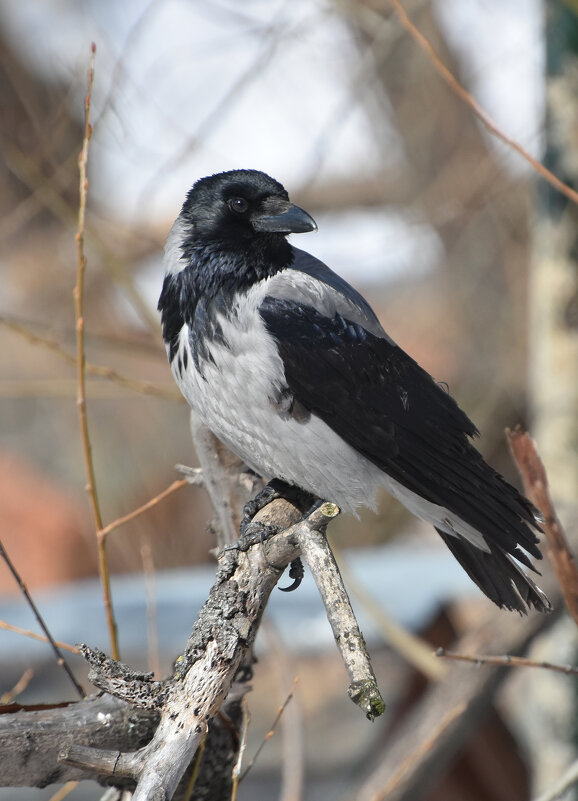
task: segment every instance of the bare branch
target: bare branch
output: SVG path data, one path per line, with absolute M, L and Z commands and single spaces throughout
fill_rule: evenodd
M 230 688 L 236 671 L 254 639 L 266 602 L 283 569 L 298 553 L 297 536 L 303 536 L 306 527 L 311 533 L 325 526 L 330 518 L 322 507 L 303 522 L 294 525 L 263 544 L 259 543 L 246 551 L 228 550 L 221 553 L 216 580 L 208 599 L 198 617 L 185 651 L 177 661 L 174 675 L 165 682 L 155 682 L 150 674 L 137 674 L 95 650 L 82 648 L 92 665 L 91 679 L 98 686 L 144 708 L 160 707 L 161 719 L 152 741 L 139 751 L 129 754 L 114 755 L 109 752 L 90 754 L 70 748 L 65 756 L 66 761 L 94 769 L 96 759 L 101 772 L 137 778 L 134 801 L 157 797 L 171 798 L 181 778 L 190 764 L 201 741 L 207 732 L 209 721 L 215 716 Z M 296 522 L 302 513 L 286 501 L 276 500 L 259 513 L 260 522 L 270 525 L 281 520 Z
M 578 626 L 578 570 L 562 527 L 554 509 L 548 488 L 548 482 L 545 470 L 535 444 L 529 434 L 517 429 L 512 432 L 507 428 L 506 437 L 510 451 L 523 481 L 525 492 L 528 497 L 540 511 L 544 518 L 544 530 L 547 541 L 547 554 L 552 564 L 562 591 L 567 607 L 575 622 Z
M 389 0 L 392 7 L 401 24 L 406 30 L 430 60 L 434 68 L 450 88 L 470 109 L 491 134 L 499 139 L 516 152 L 531 165 L 533 169 L 556 189 L 578 205 L 578 193 L 562 181 L 536 159 L 514 139 L 506 135 L 497 125 L 490 116 L 463 86 L 456 79 L 439 57 L 431 43 L 424 34 L 419 31 L 409 18 L 400 0 Z
M 363 636 L 360 631 L 337 565 L 323 530 L 315 529 L 311 530 L 306 519 L 296 527 L 296 535 L 303 556 L 312 573 L 323 601 L 332 630 L 350 679 L 349 696 L 364 712 L 371 721 L 385 711 L 385 705 L 380 695 Z M 339 514 L 339 509 L 333 504 L 324 503 L 320 508 L 329 519 Z
M 39 609 L 31 596 L 25 583 L 0 542 L 0 555 L 4 560 L 18 585 L 21 592 L 37 620 L 45 635 L 47 641 L 50 645 L 56 657 L 56 662 L 64 670 L 74 687 L 80 698 L 87 697 L 84 689 L 76 679 L 74 674 L 50 632 Z
M 96 532 L 99 570 L 103 592 L 103 597 L 113 656 L 118 660 L 119 654 L 117 628 L 112 605 L 110 578 L 106 553 L 106 538 L 100 535 L 103 525 L 96 485 L 91 443 L 89 434 L 86 407 L 84 334 L 84 280 L 86 264 L 84 245 L 86 209 L 88 188 L 87 167 L 89 145 L 92 134 L 90 118 L 96 46 L 92 43 L 88 80 L 88 87 L 84 105 L 84 134 L 82 147 L 78 161 L 80 178 L 79 193 L 78 225 L 76 234 L 77 250 L 77 267 L 76 284 L 73 291 L 76 325 L 77 361 L 77 404 L 79 412 L 87 482 L 86 488 L 89 499 Z
M 543 661 L 538 662 L 524 657 L 506 655 L 498 656 L 476 655 L 459 653 L 440 647 L 435 651 L 436 657 L 442 657 L 458 661 L 463 661 L 472 663 L 476 665 L 497 665 L 507 667 L 526 667 L 550 670 L 554 672 L 559 672 L 569 675 L 578 675 L 578 668 L 568 665 L 565 666 Z
M 50 642 L 49 638 L 43 635 L 40 635 L 32 631 L 10 624 L 3 620 L 0 620 L 0 628 L 9 631 L 11 631 L 41 642 Z M 54 640 L 55 644 L 61 649 L 67 650 L 78 655 L 80 653 L 77 647 L 61 641 Z

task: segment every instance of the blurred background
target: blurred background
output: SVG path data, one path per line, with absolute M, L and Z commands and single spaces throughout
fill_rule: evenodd
M 84 489 L 86 483 L 76 403 L 74 289 L 75 284 L 78 168 L 91 41 L 97 45 L 90 148 L 85 307 L 88 415 L 98 494 L 106 524 L 153 498 L 177 478 L 175 463 L 197 464 L 188 432 L 188 411 L 171 379 L 155 307 L 162 283 L 162 245 L 188 189 L 198 177 L 231 168 L 257 168 L 274 175 L 317 220 L 319 231 L 294 241 L 328 263 L 369 298 L 389 334 L 455 396 L 483 433 L 479 446 L 489 461 L 512 482 L 518 481 L 504 442 L 504 427 L 529 426 L 547 466 L 555 500 L 569 535 L 576 531 L 578 478 L 578 292 L 576 207 L 542 181 L 523 158 L 490 135 L 441 78 L 384 0 L 28 0 L 2 0 L 0 18 L 0 538 L 24 579 L 50 613 L 55 636 L 107 647 L 92 524 Z M 578 23 L 575 3 L 555 0 L 406 0 L 403 6 L 445 64 L 505 132 L 572 186 L 578 177 Z M 182 489 L 110 536 L 108 546 L 124 657 L 167 672 L 212 576 L 210 508 L 202 489 Z M 337 520 L 331 535 L 363 585 L 401 624 L 422 632 L 442 618 L 454 636 L 483 617 L 488 605 L 430 531 L 384 494 L 378 513 Z M 307 799 L 352 797 L 367 753 L 377 754 L 385 732 L 355 719 L 361 745 L 344 760 L 344 740 L 323 741 L 328 728 L 347 732 L 357 711 L 345 696 L 345 683 L 313 588 L 304 588 L 301 606 L 293 597 L 276 598 L 271 617 L 302 678 L 300 707 L 311 749 L 304 782 Z M 544 696 L 552 709 L 551 758 L 535 751 L 525 724 L 503 723 L 519 759 L 499 769 L 521 778 L 501 796 L 478 780 L 469 775 L 455 796 L 445 787 L 443 798 L 518 799 L 547 786 L 575 756 L 571 718 L 575 705 L 573 681 L 565 677 Z M 0 693 L 9 689 L 28 664 L 38 665 L 22 702 L 65 695 L 42 647 L 0 629 Z M 389 703 L 409 682 L 404 660 L 392 652 L 366 616 Z M 271 673 L 257 668 L 254 697 L 257 742 L 289 688 L 266 690 Z M 0 563 L 0 617 L 15 625 L 34 626 L 12 577 Z M 279 752 L 272 746 L 246 798 L 276 797 Z M 549 661 L 572 660 L 576 643 L 574 628 L 562 619 L 556 629 L 560 650 Z M 51 797 L 48 791 L 0 791 L 0 799 Z M 154 596 L 161 636 L 147 628 L 147 607 Z M 263 664 L 274 649 L 263 643 Z

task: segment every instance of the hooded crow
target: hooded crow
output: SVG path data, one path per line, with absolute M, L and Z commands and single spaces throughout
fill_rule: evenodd
M 210 430 L 258 474 L 285 483 L 354 513 L 362 505 L 375 509 L 377 490 L 385 488 L 418 517 L 432 524 L 473 581 L 497 606 L 526 613 L 528 606 L 544 612 L 551 608 L 548 599 L 519 565 L 534 569 L 529 556 L 539 559 L 537 513 L 533 506 L 486 463 L 469 440 L 479 432 L 449 394 L 387 335 L 370 306 L 359 293 L 318 259 L 288 243 L 286 235 L 316 230 L 316 223 L 307 212 L 291 203 L 284 186 L 264 173 L 253 170 L 236 170 L 205 177 L 193 185 L 167 240 L 164 263 L 166 273 L 159 302 L 164 340 L 173 376 L 193 411 Z

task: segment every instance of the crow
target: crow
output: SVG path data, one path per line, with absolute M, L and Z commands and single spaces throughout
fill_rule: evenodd
M 159 303 L 164 340 L 172 372 L 193 413 L 255 472 L 355 513 L 361 505 L 375 509 L 377 491 L 384 487 L 419 518 L 430 522 L 473 581 L 499 607 L 526 613 L 529 607 L 548 612 L 551 603 L 519 565 L 535 570 L 529 557 L 542 558 L 538 546 L 539 516 L 532 504 L 486 463 L 470 441 L 479 432 L 449 394 L 387 335 L 369 304 L 353 287 L 319 260 L 289 243 L 286 235 L 317 230 L 311 215 L 291 202 L 281 183 L 258 170 L 234 170 L 202 178 L 194 184 L 167 239 L 164 258 L 165 276 Z

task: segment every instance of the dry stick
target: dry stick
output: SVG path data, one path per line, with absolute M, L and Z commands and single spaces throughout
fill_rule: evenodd
M 12 703 L 16 697 L 17 697 L 26 689 L 34 675 L 34 670 L 29 667 L 22 675 L 13 687 L 8 691 L 0 695 L 0 706 Z
M 424 756 L 434 749 L 439 739 L 447 730 L 465 711 L 467 704 L 464 702 L 450 710 L 442 719 L 427 739 L 418 745 L 401 763 L 391 778 L 377 793 L 372 796 L 371 801 L 385 801 L 392 791 L 398 788 L 403 781 L 404 777 L 408 774 L 415 765 L 420 763 Z
M 0 542 L 0 554 L 8 567 L 43 631 L 56 656 L 57 664 L 63 668 L 74 686 L 81 699 L 85 698 L 86 694 L 83 688 L 76 679 L 71 669 L 51 634 L 38 608 L 32 598 L 23 580 L 7 554 L 1 541 Z
M 79 783 L 78 781 L 69 781 L 62 787 L 53 795 L 50 797 L 49 801 L 61 801 L 66 797 L 78 787 Z
M 80 179 L 79 192 L 78 227 L 76 236 L 77 248 L 77 281 L 73 291 L 76 322 L 78 394 L 77 401 L 79 412 L 87 482 L 86 489 L 89 497 L 96 533 L 99 571 L 103 592 L 103 599 L 105 608 L 113 658 L 118 659 L 119 655 L 117 628 L 112 606 L 110 578 L 106 553 L 106 535 L 102 535 L 102 519 L 98 499 L 86 411 L 85 370 L 83 300 L 84 276 L 86 265 L 86 257 L 84 251 L 84 239 L 87 193 L 88 188 L 87 169 L 88 152 L 92 129 L 90 122 L 90 111 L 94 74 L 94 67 L 96 47 L 92 43 L 88 80 L 88 87 L 84 103 L 84 134 L 82 148 L 78 159 Z
M 303 556 L 311 571 L 324 604 L 331 627 L 351 682 L 348 691 L 349 696 L 365 713 L 367 718 L 371 720 L 385 712 L 385 705 L 378 689 L 376 679 L 367 653 L 365 641 L 360 631 L 337 565 L 323 530 L 312 530 L 306 525 L 298 525 L 296 529 L 297 540 Z M 330 503 L 323 503 L 321 508 L 329 519 L 340 513 L 338 507 Z
M 113 531 L 118 528 L 133 520 L 158 504 L 159 502 L 180 489 L 190 484 L 202 484 L 202 477 L 197 473 L 196 480 L 192 477 L 187 479 L 175 480 L 170 486 L 141 506 L 129 513 L 117 519 L 99 530 L 99 535 L 104 538 Z
M 43 642 L 51 642 L 48 638 L 44 636 L 23 628 L 10 624 L 3 620 L 0 620 L 0 628 Z M 55 644 L 61 649 L 70 651 L 72 653 L 80 655 L 80 651 L 77 647 L 61 641 L 55 640 Z
M 140 551 L 145 582 L 147 639 L 148 665 L 149 669 L 157 679 L 161 677 L 157 598 L 155 574 L 155 567 L 151 544 L 148 540 L 142 542 Z
M 436 658 L 429 643 L 398 624 L 383 608 L 357 579 L 347 565 L 345 559 L 339 558 L 341 572 L 344 576 L 346 584 L 361 603 L 379 628 L 385 642 L 405 660 L 424 675 L 429 680 L 435 681 L 442 679 L 446 672 L 445 668 Z
M 71 223 L 75 216 L 76 210 L 56 190 L 51 180 L 53 176 L 48 177 L 25 155 L 16 148 L 10 148 L 8 154 L 11 169 L 17 176 L 31 191 L 36 193 L 43 206 L 67 226 Z M 123 269 L 123 264 L 116 254 L 101 237 L 96 227 L 88 224 L 87 229 L 91 235 L 92 245 L 99 254 L 103 264 L 115 281 L 125 292 L 129 301 L 140 318 L 152 332 L 158 332 L 158 321 L 142 297 L 134 282 L 129 271 Z
M 128 378 L 120 374 L 114 369 L 104 365 L 97 365 L 85 361 L 84 368 L 85 374 L 104 378 L 125 388 L 142 394 L 160 397 L 180 403 L 184 402 L 182 395 L 176 391 L 146 382 Z M 57 341 L 41 336 L 30 330 L 25 326 L 0 316 L 0 324 L 27 340 L 30 344 L 43 347 L 50 351 L 69 364 L 74 366 L 78 365 L 76 356 L 67 352 Z
M 296 673 L 297 667 L 295 658 L 290 654 L 275 625 L 266 621 L 264 627 L 268 649 L 273 664 L 272 669 L 277 675 L 277 684 L 280 692 L 284 692 L 287 685 L 291 682 L 292 703 L 285 706 L 281 722 L 281 759 L 280 782 L 278 801 L 301 801 L 303 795 L 305 768 L 305 750 L 302 709 L 298 697 L 295 697 L 295 689 L 300 678 Z
M 296 677 L 293 682 L 293 684 L 287 696 L 279 708 L 272 724 L 268 732 L 266 733 L 250 761 L 240 777 L 239 781 L 243 781 L 256 762 L 266 743 L 274 736 L 276 728 L 286 708 L 294 695 L 295 689 L 300 677 Z
M 569 675 L 578 675 L 578 668 L 568 665 L 564 666 L 543 661 L 539 662 L 523 657 L 507 655 L 498 656 L 476 655 L 467 654 L 450 651 L 442 647 L 438 647 L 435 652 L 436 657 L 443 657 L 458 661 L 470 662 L 479 665 L 496 665 L 508 667 L 526 667 L 550 670 L 554 672 L 559 672 Z
M 248 732 L 251 720 L 250 712 L 246 697 L 242 698 L 242 719 L 240 728 L 238 753 L 236 761 L 233 767 L 232 776 L 232 782 L 231 801 L 236 801 L 240 782 L 246 773 L 246 770 L 241 776 L 241 768 L 243 758 L 247 744 Z
M 199 773 L 202 759 L 206 745 L 206 736 L 201 742 L 195 755 L 193 768 L 184 797 L 184 801 L 190 801 Z
M 531 165 L 546 181 L 576 204 L 578 204 L 578 193 L 562 181 L 536 159 L 514 139 L 503 133 L 483 108 L 459 82 L 439 57 L 431 43 L 424 34 L 419 31 L 409 18 L 400 0 L 390 0 L 391 5 L 401 24 L 406 30 L 426 55 L 435 69 L 453 92 L 471 109 L 474 114 L 492 135 L 499 139 L 515 151 Z
M 518 429 L 512 431 L 506 429 L 506 437 L 509 448 L 523 482 L 526 495 L 545 517 L 543 526 L 547 541 L 547 555 L 554 569 L 568 609 L 574 620 L 578 626 L 578 570 L 561 525 L 556 515 L 548 489 L 548 482 L 544 466 L 537 451 L 535 443 L 528 434 Z

